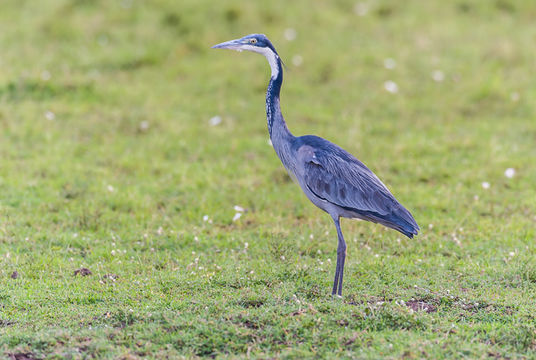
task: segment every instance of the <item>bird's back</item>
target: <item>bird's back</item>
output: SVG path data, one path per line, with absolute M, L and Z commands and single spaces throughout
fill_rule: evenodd
M 375 222 L 394 229 L 411 238 L 418 233 L 419 228 L 411 213 L 400 204 L 387 188 L 371 170 L 360 161 L 339 146 L 317 136 L 309 135 L 295 138 L 292 147 L 296 152 L 298 161 L 296 165 L 298 179 L 307 196 L 318 206 L 333 216 L 353 217 Z

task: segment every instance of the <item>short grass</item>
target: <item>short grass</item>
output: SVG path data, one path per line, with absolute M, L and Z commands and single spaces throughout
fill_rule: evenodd
M 38 1 L 2 0 L 0 14 L 0 356 L 15 358 L 174 358 L 178 357 L 287 358 L 533 358 L 536 347 L 536 164 L 535 3 L 529 0 L 389 1 L 240 1 L 42 0 Z M 374 224 L 345 220 L 342 227 L 349 243 L 343 300 L 329 297 L 336 252 L 336 233 L 329 217 L 311 205 L 287 176 L 268 142 L 264 113 L 264 93 L 270 70 L 261 56 L 212 50 L 211 45 L 254 32 L 267 33 L 288 65 L 281 101 L 290 129 L 296 134 L 318 134 L 339 144 L 368 164 L 414 214 L 423 232 L 414 241 Z M 399 91 L 391 94 L 384 87 L 386 80 L 396 82 Z M 241 218 L 233 222 L 235 204 L 245 209 Z M 284 37 L 289 28 L 297 32 L 294 41 Z M 79 268 L 89 268 L 91 275 L 73 274 Z M 513 179 L 503 175 L 508 167 L 516 170 Z M 209 120 L 219 115 L 222 123 L 211 127 Z

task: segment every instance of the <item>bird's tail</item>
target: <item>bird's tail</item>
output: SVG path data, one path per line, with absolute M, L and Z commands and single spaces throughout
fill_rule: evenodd
M 389 216 L 385 217 L 386 222 L 384 225 L 398 231 L 403 234 L 409 238 L 412 238 L 419 233 L 420 228 L 415 220 L 409 211 L 401 205 L 397 204 L 398 205 L 395 209 Z

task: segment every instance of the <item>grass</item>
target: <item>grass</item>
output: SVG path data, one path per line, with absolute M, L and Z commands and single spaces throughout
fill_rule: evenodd
M 0 6 L 0 325 L 0 354 L 13 358 L 191 358 L 208 356 L 226 358 L 533 358 L 536 347 L 534 300 L 536 293 L 536 132 L 533 73 L 536 6 L 531 1 L 371 1 L 295 2 L 137 1 L 44 0 L 37 2 L 6 0 Z M 318 134 L 341 145 L 370 166 L 417 219 L 423 231 L 414 241 L 374 224 L 345 220 L 341 225 L 349 243 L 343 300 L 329 297 L 336 253 L 336 233 L 329 217 L 310 204 L 288 177 L 267 141 L 263 96 L 270 71 L 262 56 L 210 50 L 211 45 L 254 32 L 267 33 L 288 65 L 282 96 L 283 111 L 294 134 Z M 388 93 L 383 84 L 390 80 L 398 85 L 398 93 Z M 246 209 L 240 219 L 232 222 L 235 204 Z M 285 40 L 286 28 L 296 29 L 296 40 Z M 397 62 L 393 70 L 383 66 L 388 57 Z M 222 124 L 209 126 L 209 119 L 220 115 Z M 504 176 L 507 167 L 516 169 L 513 179 Z M 82 267 L 92 272 L 88 276 L 73 273 Z

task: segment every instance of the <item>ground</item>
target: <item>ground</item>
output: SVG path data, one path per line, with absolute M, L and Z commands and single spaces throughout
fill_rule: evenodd
M 0 305 L 0 355 L 11 359 L 216 357 L 227 358 L 535 358 L 536 334 L 534 299 L 536 295 L 536 146 L 534 51 L 536 5 L 531 1 L 502 0 L 317 2 L 299 1 L 248 2 L 105 0 L 37 1 L 4 0 L 0 6 Z M 337 143 L 366 163 L 415 216 L 423 231 L 413 240 L 369 222 L 341 221 L 349 245 L 342 300 L 330 298 L 336 255 L 336 233 L 330 217 L 313 206 L 290 180 L 268 142 L 263 97 L 270 72 L 266 61 L 260 55 L 209 49 L 211 45 L 255 32 L 267 33 L 287 64 L 281 102 L 289 127 L 295 135 L 316 134 Z

